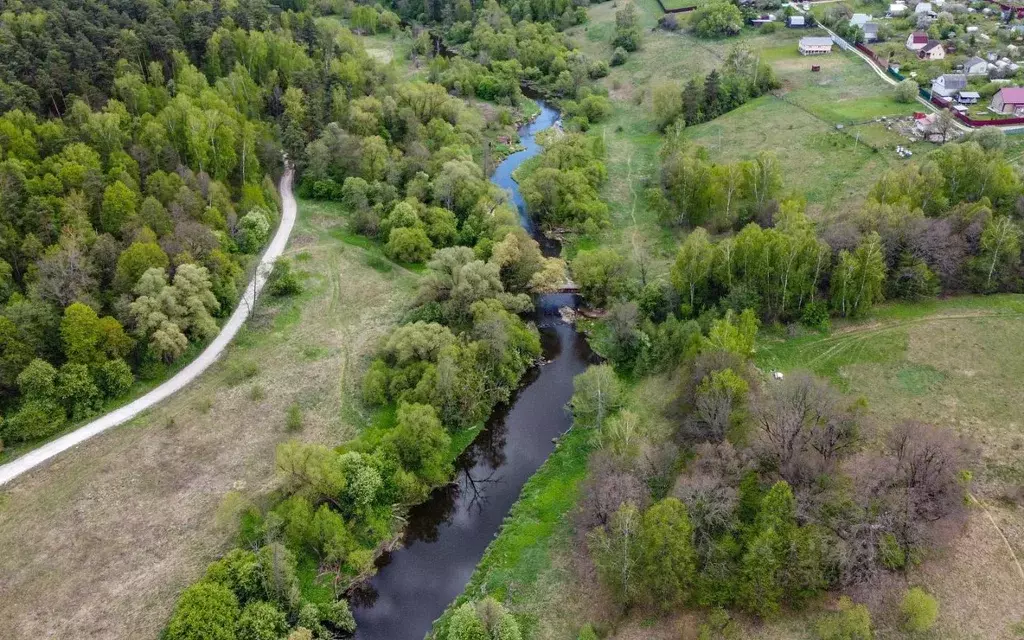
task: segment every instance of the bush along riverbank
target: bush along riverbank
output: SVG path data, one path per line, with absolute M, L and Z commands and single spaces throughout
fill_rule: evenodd
M 335 449 L 321 445 L 290 443 L 280 446 L 276 459 L 283 485 L 266 509 L 248 509 L 243 519 L 238 548 L 211 566 L 203 580 L 184 591 L 167 629 L 167 640 L 196 637 L 203 629 L 246 628 L 257 618 L 279 634 L 302 628 L 321 638 L 354 630 L 354 621 L 346 601 L 337 599 L 357 582 L 374 573 L 374 559 L 399 536 L 408 507 L 423 500 L 432 488 L 450 481 L 454 457 L 472 440 L 469 430 L 478 428 L 498 404 L 508 400 L 529 367 L 541 356 L 538 330 L 518 315 L 533 310 L 530 294 L 552 289 L 564 280 L 564 263 L 542 255 L 537 242 L 518 226 L 518 217 L 507 207 L 489 201 L 486 190 L 474 210 L 486 204 L 490 212 L 475 248 L 459 246 L 436 250 L 423 277 L 418 305 L 381 346 L 362 383 L 366 404 L 380 407 L 375 423 L 353 441 Z

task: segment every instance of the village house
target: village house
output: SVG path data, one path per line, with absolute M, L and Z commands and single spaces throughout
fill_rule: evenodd
M 988 72 L 988 64 L 984 59 L 978 56 L 973 56 L 964 63 L 964 71 L 967 76 L 985 76 Z
M 919 51 L 925 47 L 928 44 L 929 40 L 927 33 L 920 31 L 915 31 L 908 36 L 906 43 L 906 49 L 913 51 Z
M 898 2 L 889 5 L 888 15 L 893 16 L 902 16 L 906 12 L 907 8 L 906 4 L 902 2 Z
M 915 126 L 918 133 L 927 139 L 928 136 L 932 133 L 934 126 L 938 119 L 938 113 L 924 114 L 919 112 L 914 114 Z
M 871 16 L 869 14 L 859 13 L 854 13 L 850 20 L 850 25 L 853 26 L 862 27 L 871 20 Z
M 803 28 L 807 26 L 805 17 L 801 15 L 793 15 L 789 17 L 787 26 L 791 28 Z
M 993 97 L 989 109 L 997 113 L 1019 115 L 1024 114 L 1024 87 L 1003 87 Z
M 915 8 L 915 15 L 921 16 L 922 15 L 926 15 L 934 18 L 937 14 L 933 10 L 931 2 L 923 2 L 918 4 Z
M 967 85 L 967 76 L 963 74 L 943 74 L 934 79 L 931 86 L 932 93 L 943 97 L 950 98 L 958 91 L 965 89 Z
M 962 90 L 957 92 L 956 97 L 957 102 L 962 105 L 971 104 L 976 104 L 980 99 L 980 94 L 975 91 L 966 91 Z
M 869 22 L 862 25 L 862 30 L 865 42 L 874 42 L 878 40 L 879 23 Z
M 918 58 L 926 60 L 941 60 L 945 58 L 945 50 L 942 44 L 936 40 L 929 40 L 927 44 L 918 52 Z
M 802 55 L 818 55 L 830 53 L 833 45 L 833 40 L 829 37 L 805 37 L 800 39 L 798 47 L 799 51 Z

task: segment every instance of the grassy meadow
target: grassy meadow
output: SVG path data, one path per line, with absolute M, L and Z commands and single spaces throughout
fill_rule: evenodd
M 82 638 L 157 638 L 180 590 L 194 580 L 234 537 L 236 507 L 247 500 L 259 500 L 275 487 L 274 452 L 278 443 L 291 438 L 335 444 L 347 440 L 371 422 L 359 399 L 360 377 L 378 341 L 407 309 L 419 278 L 382 257 L 374 247 L 366 249 L 346 242 L 337 206 L 300 201 L 298 222 L 286 253 L 302 277 L 304 293 L 283 302 L 263 301 L 255 317 L 219 362 L 197 381 L 137 420 L 95 438 L 4 488 L 0 506 L 0 637 L 16 640 L 43 637 Z M 293 406 L 301 418 L 298 430 L 288 430 Z
M 798 38 L 816 32 L 782 28 L 770 34 L 746 27 L 738 37 L 715 40 L 698 39 L 684 29 L 674 33 L 655 28 L 662 11 L 655 0 L 635 0 L 644 34 L 641 49 L 631 54 L 624 65 L 612 68 L 602 81 L 614 105 L 611 117 L 590 129 L 605 141 L 609 179 L 601 195 L 612 209 L 613 227 L 601 239 L 601 244 L 621 245 L 627 252 L 633 229 L 651 238 L 664 252 L 673 253 L 677 237 L 660 229 L 654 213 L 647 210 L 642 197 L 643 189 L 658 177 L 659 163 L 657 154 L 663 140 L 654 120 L 651 99 L 652 87 L 663 82 L 683 83 L 722 65 L 732 47 L 746 46 L 769 62 L 783 85 L 777 96 L 763 96 L 726 115 L 687 130 L 684 135 L 708 148 L 714 161 L 729 162 L 752 157 L 761 150 L 773 150 L 781 159 L 785 188 L 807 198 L 810 213 L 820 216 L 842 215 L 857 209 L 881 172 L 902 162 L 894 153 L 895 146 L 909 141 L 874 121 L 881 116 L 904 116 L 914 112 L 914 106 L 895 102 L 891 87 L 858 58 L 838 51 L 811 59 L 797 53 Z M 616 2 L 605 2 L 589 8 L 590 22 L 567 31 L 574 43 L 590 57 L 607 60 L 611 56 Z M 909 145 L 916 151 L 927 151 L 928 145 Z M 821 66 L 821 72 L 810 72 L 811 63 Z M 681 13 L 679 19 L 684 26 L 689 16 Z

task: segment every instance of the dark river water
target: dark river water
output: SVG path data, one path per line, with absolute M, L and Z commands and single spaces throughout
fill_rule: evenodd
M 545 364 L 528 371 L 521 387 L 506 406 L 498 407 L 481 433 L 456 463 L 457 477 L 453 484 L 435 490 L 427 501 L 411 509 L 402 548 L 379 558 L 377 575 L 351 596 L 357 626 L 356 638 L 363 640 L 421 640 L 450 602 L 462 592 L 476 566 L 529 477 L 534 474 L 554 448 L 552 439 L 569 429 L 572 420 L 564 408 L 572 393 L 572 378 L 596 360 L 583 337 L 559 318 L 558 307 L 575 305 L 575 297 L 566 293 L 540 296 L 533 319 L 540 330 Z M 533 135 L 553 125 L 559 114 L 542 104 L 542 114 L 519 132 L 525 149 L 506 158 L 496 169 L 492 181 L 511 192 L 524 226 L 541 242 L 547 255 L 557 254 L 557 245 L 540 237 L 526 213 L 512 171 L 524 161 L 542 151 Z

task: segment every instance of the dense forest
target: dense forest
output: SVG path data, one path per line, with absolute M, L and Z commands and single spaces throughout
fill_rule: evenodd
M 158 17 L 141 16 L 152 56 L 141 56 L 123 15 L 97 4 L 95 23 L 84 29 L 82 13 L 31 9 L 3 14 L 4 46 L 12 63 L 5 65 L 5 97 L 12 108 L 0 117 L 2 211 L 0 215 L 0 333 L 4 345 L 0 370 L 0 409 L 6 417 L 1 434 L 6 442 L 38 439 L 59 431 L 66 420 L 80 420 L 131 389 L 135 376 L 159 378 L 165 366 L 217 332 L 217 319 L 230 312 L 247 277 L 245 271 L 265 243 L 278 216 L 276 190 L 272 177 L 281 168 L 280 149 L 258 84 L 241 63 L 225 74 L 202 72 Z M 37 74 L 39 58 L 53 61 Z M 17 61 L 33 60 L 23 69 Z

